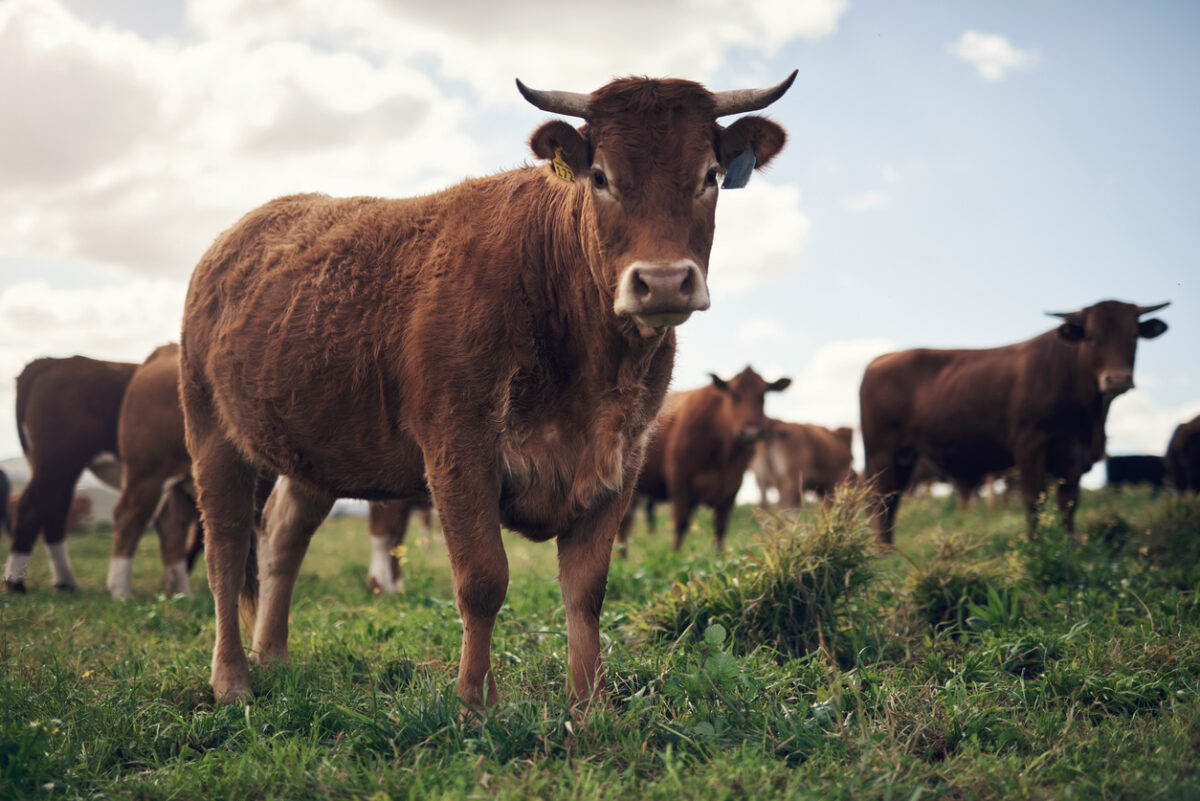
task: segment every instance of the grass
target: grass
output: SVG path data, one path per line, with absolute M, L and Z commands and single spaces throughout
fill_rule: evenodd
M 70 545 L 83 592 L 65 595 L 51 588 L 43 548 L 35 552 L 28 597 L 0 597 L 0 799 L 47 798 L 652 798 L 1109 798 L 1200 798 L 1200 500 L 1128 491 L 1085 495 L 1074 556 L 1071 616 L 1061 567 L 1062 533 L 1052 521 L 1037 544 L 1025 543 L 1021 510 L 960 510 L 942 499 L 907 500 L 901 512 L 896 553 L 860 548 L 861 514 L 851 500 L 827 511 L 767 518 L 739 508 L 724 560 L 714 556 L 710 528 L 702 515 L 680 555 L 670 553 L 668 536 L 635 529 L 629 560 L 614 560 L 602 628 L 610 703 L 586 721 L 573 716 L 565 701 L 566 638 L 553 548 L 506 535 L 513 581 L 492 643 L 504 703 L 482 722 L 464 721 L 453 691 L 461 633 L 445 551 L 436 537 L 414 534 L 406 553 L 406 592 L 393 597 L 366 593 L 366 521 L 333 519 L 315 537 L 295 593 L 291 665 L 254 669 L 255 702 L 215 708 L 207 682 L 214 623 L 202 565 L 193 576 L 196 599 L 160 598 L 157 547 L 148 536 L 135 560 L 135 601 L 114 604 L 103 589 L 110 538 L 104 530 L 76 537 Z

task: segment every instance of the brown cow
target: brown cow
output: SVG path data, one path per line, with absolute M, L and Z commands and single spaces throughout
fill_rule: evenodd
M 137 365 L 125 363 L 107 362 L 76 356 L 64 359 L 42 358 L 28 364 L 17 379 L 16 419 L 19 438 L 31 470 L 30 480 L 18 500 L 12 548 L 6 564 L 5 585 L 9 591 L 23 593 L 30 555 L 39 532 L 43 534 L 49 552 L 54 585 L 61 589 L 78 589 L 65 542 L 67 516 L 78 479 L 86 467 L 105 483 L 119 488 L 119 463 L 117 459 L 117 418 L 124 391 Z
M 132 598 L 132 560 L 139 540 L 148 522 L 156 517 L 164 575 L 164 589 L 168 595 L 190 595 L 188 545 L 199 542 L 199 516 L 190 475 L 191 461 L 185 446 L 182 413 L 178 394 L 179 346 L 174 343 L 158 347 L 133 374 L 124 396 L 118 420 L 118 449 L 122 463 L 121 495 L 114 509 L 114 532 L 109 570 L 106 586 L 115 600 Z M 165 516 L 159 517 L 165 504 L 171 507 Z
M 752 466 L 762 497 L 761 506 L 768 508 L 768 490 L 774 488 L 780 493 L 780 505 L 787 507 L 802 506 L 804 491 L 812 491 L 822 500 L 840 484 L 852 478 L 852 450 L 853 430 L 847 427 L 831 429 L 818 425 L 769 420 L 765 430 L 765 435 L 757 444 Z
M 1060 479 L 1058 502 L 1066 529 L 1072 533 L 1080 478 L 1104 454 L 1104 424 L 1110 400 L 1133 386 L 1133 367 L 1138 337 L 1155 338 L 1166 330 L 1166 324 L 1156 319 L 1139 321 L 1140 316 L 1168 304 L 1146 307 L 1106 300 L 1075 312 L 1055 314 L 1064 321 L 1058 328 L 1015 345 L 981 350 L 912 350 L 880 356 L 867 367 L 860 390 L 866 472 L 883 504 L 876 521 L 880 541 L 891 543 L 900 493 L 921 456 L 958 484 L 977 487 L 986 475 L 1017 465 L 1030 537 L 1036 532 L 1036 504 L 1048 474 Z
M 218 619 L 211 678 L 216 699 L 229 702 L 252 694 L 237 612 L 251 535 L 251 476 L 262 465 L 281 474 L 265 510 L 253 651 L 258 660 L 286 658 L 290 596 L 309 539 L 337 496 L 405 500 L 432 496 L 441 518 L 464 628 L 457 692 L 472 708 L 497 702 L 490 652 L 491 633 L 509 581 L 501 524 L 539 541 L 557 538 L 569 640 L 570 689 L 585 702 L 602 690 L 598 626 L 612 544 L 640 466 L 644 437 L 665 394 L 674 356 L 674 326 L 710 304 L 706 283 L 719 175 L 734 187 L 773 158 L 785 142 L 782 127 L 760 117 L 743 117 L 725 129 L 716 118 L 767 106 L 786 91 L 794 75 L 772 89 L 715 94 L 690 81 L 629 78 L 615 81 L 589 95 L 518 88 L 536 107 L 585 119 L 579 130 L 558 119 L 541 125 L 529 141 L 535 155 L 554 164 L 519 168 L 409 200 L 289 196 L 256 209 L 219 237 L 195 268 L 185 305 L 181 386 L 187 431 L 207 534 L 207 559 Z
M 751 368 L 747 368 L 728 382 L 711 373 L 712 385 L 671 395 L 658 418 L 658 424 L 647 444 L 645 462 L 637 483 L 636 493 L 650 502 L 670 500 L 674 527 L 674 551 L 681 549 L 693 510 L 701 503 L 713 508 L 713 525 L 717 549 L 721 550 L 739 489 L 767 420 L 763 411 L 765 393 L 784 390 L 792 381 L 785 377 L 769 384 Z M 632 518 L 632 508 L 622 524 L 620 535 L 623 552 Z
M 45 532 L 55 586 L 65 589 L 77 588 L 66 547 L 65 535 L 80 498 L 73 498 L 75 485 L 85 467 L 110 486 L 120 490 L 122 465 L 117 456 L 123 446 L 118 440 L 118 418 L 127 387 L 139 364 L 99 361 L 76 355 L 65 359 L 42 358 L 29 363 L 17 380 L 17 420 L 19 436 L 31 468 L 31 479 L 17 500 L 13 548 L 6 567 L 5 582 L 9 591 L 24 592 L 29 554 L 40 530 Z M 186 508 L 195 502 L 169 493 L 159 508 L 156 524 L 165 530 L 181 526 L 186 538 Z M 149 440 L 148 447 L 158 447 L 158 439 Z
M 404 588 L 400 563 L 394 552 L 395 548 L 403 543 L 411 515 L 416 511 L 427 532 L 432 528 L 432 504 L 426 497 L 410 500 L 372 502 L 369 506 L 369 531 L 371 539 L 371 557 L 368 573 L 368 589 L 373 592 L 402 592 Z
M 1180 424 L 1173 433 L 1165 459 L 1172 483 L 1179 493 L 1200 492 L 1200 415 L 1190 421 Z

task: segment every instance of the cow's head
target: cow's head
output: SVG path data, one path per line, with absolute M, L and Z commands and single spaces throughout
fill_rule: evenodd
M 1064 320 L 1057 330 L 1058 336 L 1078 346 L 1083 365 L 1094 373 L 1100 393 L 1109 400 L 1134 387 L 1133 370 L 1138 338 L 1155 338 L 1167 330 L 1167 325 L 1159 319 L 1138 320 L 1143 315 L 1167 306 L 1169 302 L 1147 307 L 1109 300 L 1072 312 L 1050 314 Z
M 768 429 L 764 408 L 765 393 L 772 391 L 781 391 L 790 385 L 791 379 L 785 377 L 769 384 L 749 366 L 731 380 L 726 381 L 714 374 L 710 374 L 713 386 L 728 396 L 732 413 L 732 428 L 737 444 L 744 445 L 751 444 L 764 436 Z
M 684 80 L 619 79 L 590 94 L 532 90 L 517 80 L 519 91 L 534 105 L 546 111 L 583 118 L 587 122 L 578 130 L 560 119 L 543 124 L 529 139 L 534 155 L 550 161 L 559 180 L 571 181 L 582 196 L 583 216 L 580 226 L 595 278 L 611 301 L 615 315 L 632 318 L 647 330 L 682 324 L 692 312 L 710 307 L 706 280 L 720 177 L 725 176 L 725 186 L 743 186 L 752 170 L 764 167 L 781 149 L 787 136 L 780 126 L 759 116 L 742 117 L 726 128 L 716 122 L 722 116 L 764 108 L 784 94 L 795 77 L 796 72 L 771 89 L 711 93 L 699 84 Z

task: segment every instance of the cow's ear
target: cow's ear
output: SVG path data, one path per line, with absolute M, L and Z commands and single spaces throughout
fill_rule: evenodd
M 744 153 L 750 151 L 754 160 L 754 168 L 761 169 L 782 149 L 786 140 L 786 133 L 781 126 L 765 118 L 751 115 L 740 118 L 727 128 L 717 127 L 717 155 L 722 168 L 728 170 L 732 162 Z
M 792 379 L 786 377 L 778 380 L 768 385 L 767 391 L 782 391 L 791 385 Z
M 560 161 L 572 174 L 585 173 L 590 165 L 590 158 L 588 142 L 580 131 L 561 120 L 552 120 L 539 127 L 532 135 L 529 143 L 532 151 L 539 159 L 552 160 L 560 177 L 567 177 L 564 173 L 558 169 Z M 573 174 L 568 180 L 574 180 Z
M 1138 331 L 1141 338 L 1151 339 L 1159 336 L 1169 328 L 1166 323 L 1156 318 L 1147 320 L 1140 321 L 1138 325 Z
M 712 386 L 724 392 L 729 392 L 730 390 L 728 382 L 722 379 L 714 373 L 709 373 L 712 381 Z
M 1085 331 L 1082 325 L 1069 321 L 1061 324 L 1057 330 L 1058 335 L 1067 342 L 1078 342 L 1084 338 Z

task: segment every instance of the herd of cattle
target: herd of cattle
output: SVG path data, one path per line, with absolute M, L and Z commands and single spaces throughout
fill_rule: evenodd
M 767 107 L 789 90 L 795 73 L 773 88 L 715 93 L 684 80 L 619 79 L 590 94 L 517 88 L 534 107 L 585 120 L 578 129 L 556 118 L 534 131 L 529 147 L 546 164 L 515 169 L 410 200 L 289 196 L 257 208 L 219 237 L 198 263 L 187 292 L 180 345 L 162 346 L 140 365 L 72 358 L 34 360 L 17 379 L 17 425 L 32 476 L 17 505 L 4 585 L 21 592 L 37 533 L 46 539 L 55 586 L 77 587 L 66 550 L 65 520 L 75 484 L 85 468 L 120 489 L 107 587 L 114 598 L 130 598 L 133 549 L 150 520 L 158 530 L 167 591 L 188 594 L 188 570 L 203 545 L 218 620 L 211 681 L 217 700 L 232 701 L 252 694 L 241 625 L 253 631 L 252 659 L 286 659 L 290 597 L 309 539 L 339 496 L 370 500 L 372 552 L 367 581 L 382 592 L 402 586 L 393 550 L 413 514 L 440 516 L 464 628 L 457 692 L 474 708 L 497 702 L 489 641 L 509 581 L 501 525 L 536 541 L 556 539 L 567 622 L 569 680 L 575 699 L 587 704 L 603 691 L 598 623 L 614 542 L 625 544 L 633 509 L 669 501 L 678 549 L 697 505 L 711 506 L 719 548 L 746 470 L 790 506 L 859 478 L 851 468 L 851 430 L 773 421 L 764 416 L 764 396 L 787 388 L 790 378 L 768 381 L 751 369 L 695 390 L 666 394 L 674 359 L 674 327 L 709 305 L 707 277 L 718 188 L 739 188 L 782 149 L 786 133 L 772 121 L 750 114 L 725 127 L 717 119 Z M 1104 422 L 1111 399 L 1131 387 L 1136 340 L 1161 335 L 1167 325 L 1143 316 L 1159 308 L 1107 301 L 1061 316 L 1058 328 L 1016 345 L 985 350 L 913 350 L 881 356 L 868 367 L 861 388 L 861 430 L 881 541 L 891 543 L 897 507 L 919 461 L 968 490 L 1015 465 L 1032 535 L 1037 499 L 1049 477 L 1059 479 L 1058 500 L 1070 529 L 1081 475 L 1104 454 Z M 1200 417 L 1176 431 L 1169 458 L 1177 487 L 1200 489 Z

